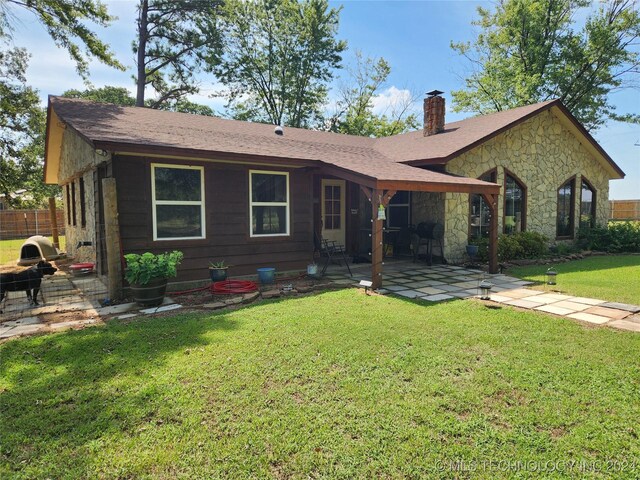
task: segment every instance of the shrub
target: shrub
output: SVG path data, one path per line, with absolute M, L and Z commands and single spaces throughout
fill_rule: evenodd
M 506 235 L 507 234 L 500 235 L 498 239 L 498 256 L 499 260 L 504 261 L 528 258 L 539 258 L 545 255 L 548 250 L 547 244 L 548 240 L 544 235 L 534 232 L 518 232 L 518 233 Z M 481 238 L 472 240 L 473 245 L 478 245 L 478 260 L 485 262 L 488 261 L 488 245 L 489 243 L 487 238 Z
M 582 248 L 613 253 L 628 252 L 640 252 L 640 222 L 630 222 L 613 222 L 606 226 L 599 226 L 591 228 L 580 228 L 577 237 L 577 242 Z
M 124 255 L 127 265 L 125 272 L 125 278 L 130 284 L 145 285 L 152 279 L 157 278 L 168 278 L 177 276 L 177 267 L 180 263 L 183 257 L 183 253 L 179 251 L 172 251 L 174 252 L 160 254 L 156 255 L 149 252 L 142 254 L 128 254 Z
M 520 232 L 513 235 L 513 236 L 522 249 L 522 258 L 539 258 L 543 256 L 548 252 L 548 237 L 536 232 Z

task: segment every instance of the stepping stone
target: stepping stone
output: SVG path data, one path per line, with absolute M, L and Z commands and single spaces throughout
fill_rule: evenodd
M 437 295 L 432 295 L 420 297 L 423 300 L 431 302 L 437 302 L 451 299 L 456 298 L 452 296 L 447 294 L 435 294 Z
M 556 307 L 552 305 L 545 305 L 533 308 L 536 310 L 554 314 L 556 315 L 565 316 L 576 313 L 574 312 L 576 311 L 564 308 Z
M 542 305 L 542 303 L 528 300 L 526 299 L 511 299 L 511 300 L 503 302 L 504 304 L 528 309 L 533 309 Z M 495 300 L 492 295 L 491 300 Z
M 592 314 L 581 312 L 570 314 L 567 317 L 591 323 L 598 324 L 603 324 L 609 322 L 610 318 Z
M 503 296 L 501 295 L 491 294 L 490 297 L 491 301 L 494 301 L 500 303 L 505 303 L 509 302 L 514 301 L 514 299 L 510 297 Z M 452 294 L 455 295 L 455 293 Z
M 589 305 L 580 303 L 574 302 L 570 300 L 565 300 L 563 301 L 562 301 L 551 304 L 552 305 L 556 307 L 565 308 L 576 311 L 577 312 L 585 310 L 591 307 Z
M 552 303 L 567 300 L 568 300 L 572 297 L 560 294 L 538 293 L 536 300 L 537 301 L 548 303 Z M 527 290 L 530 292 L 537 292 L 534 290 Z
M 219 309 L 223 308 L 227 306 L 225 303 L 221 302 L 215 302 L 211 303 L 207 303 L 203 305 L 204 308 L 215 309 Z M 118 317 L 121 318 L 123 317 Z
M 608 325 L 615 328 L 636 332 L 640 332 L 640 323 L 626 320 L 613 320 Z
M 504 290 L 500 293 L 504 296 L 509 297 L 516 299 L 519 298 L 532 297 L 530 296 L 542 297 L 539 293 L 537 294 L 533 291 L 525 289 L 519 289 Z M 539 300 L 535 300 L 541 303 L 550 303 L 559 300 L 553 299 L 547 299 L 550 301 L 546 302 Z
M 607 302 L 599 305 L 600 307 L 613 308 L 611 309 L 623 310 L 632 313 L 636 313 L 640 312 L 640 306 L 621 303 L 613 302 Z
M 583 297 L 571 297 L 568 301 L 589 305 L 600 305 L 606 303 L 605 301 Z
M 600 306 L 593 306 L 583 312 L 604 317 L 611 319 L 620 320 L 632 314 L 628 311 L 609 308 L 607 308 Z
M 140 310 L 140 313 L 147 314 L 154 314 L 177 309 L 182 308 L 182 305 L 178 304 L 171 304 L 173 305 L 169 305 Z
M 14 327 L 1 336 L 3 338 L 25 334 L 28 334 L 37 332 L 44 328 L 44 324 L 31 324 L 27 325 L 22 325 Z
M 132 303 L 127 303 L 116 305 L 99 308 L 97 311 L 100 316 L 114 314 L 124 313 L 137 307 L 136 303 L 130 302 Z
M 3 327 L 9 327 L 13 328 L 22 325 L 26 325 L 41 324 L 42 322 L 38 317 L 32 316 L 34 317 L 27 317 L 11 321 L 5 322 L 0 325 Z

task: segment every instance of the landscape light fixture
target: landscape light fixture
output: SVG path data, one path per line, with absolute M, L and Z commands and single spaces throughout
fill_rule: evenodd
M 480 282 L 479 287 L 481 293 L 480 294 L 480 298 L 483 300 L 490 300 L 490 294 L 492 287 L 493 289 L 493 284 L 488 281 L 484 279 Z
M 547 285 L 556 285 L 556 281 L 558 272 L 552 267 L 546 271 L 546 281 Z

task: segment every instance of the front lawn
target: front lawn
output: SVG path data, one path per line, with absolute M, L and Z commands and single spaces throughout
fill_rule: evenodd
M 558 272 L 557 285 L 552 289 L 576 296 L 588 297 L 610 301 L 640 305 L 640 255 L 619 255 L 615 256 L 594 256 L 553 266 Z M 510 268 L 506 273 L 526 280 L 539 282 L 538 288 L 544 289 L 545 273 L 549 266 L 534 265 Z
M 1 478 L 244 478 L 251 477 L 302 478 L 506 478 L 535 476 L 520 469 L 561 468 L 543 477 L 597 477 L 638 478 L 640 454 L 640 334 L 588 327 L 557 317 L 505 308 L 491 308 L 470 299 L 432 305 L 396 298 L 373 296 L 351 289 L 300 298 L 260 303 L 234 311 L 110 322 L 106 326 L 10 341 L 0 346 Z M 471 469 L 476 471 L 451 471 L 450 466 Z

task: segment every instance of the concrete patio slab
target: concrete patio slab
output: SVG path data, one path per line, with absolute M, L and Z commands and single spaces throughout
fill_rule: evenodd
M 398 285 L 391 284 L 385 286 L 386 289 L 391 292 L 395 292 L 405 290 L 407 290 L 407 287 Z
M 416 290 L 422 294 L 432 295 L 437 294 L 443 293 L 446 291 L 445 290 L 437 288 L 429 287 L 423 287 Z
M 398 291 L 393 294 L 413 299 L 421 295 L 421 293 L 417 291 L 413 290 L 406 290 L 402 291 Z
M 431 295 L 420 297 L 422 301 L 423 300 L 431 302 L 438 302 L 455 298 L 455 297 L 445 294 L 437 294 L 435 295 Z
M 447 294 L 457 298 L 469 298 L 475 296 L 475 294 L 470 293 L 466 291 L 451 291 L 453 292 L 448 292 Z

